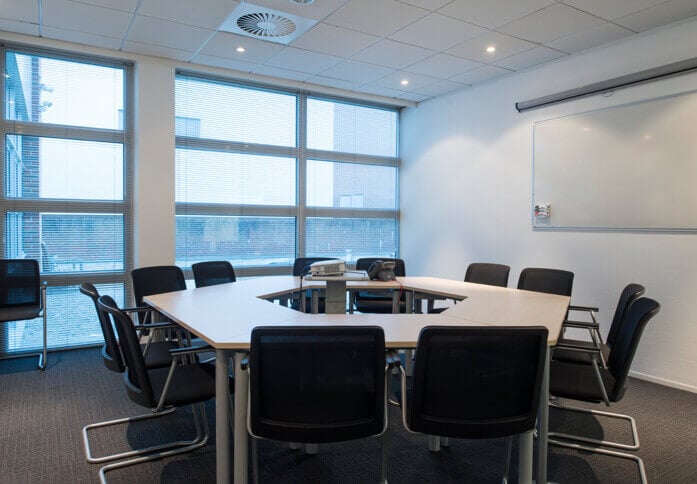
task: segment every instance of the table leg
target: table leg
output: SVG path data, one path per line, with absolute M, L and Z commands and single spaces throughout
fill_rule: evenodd
M 230 464 L 229 460 L 230 442 L 229 418 L 230 412 L 229 377 L 228 359 L 229 357 L 227 350 L 216 349 L 216 363 L 215 380 L 216 398 L 215 402 L 216 414 L 216 482 L 219 484 L 226 484 L 230 482 Z
M 533 464 L 533 431 L 529 431 L 519 435 L 519 472 L 518 470 L 519 477 L 518 482 L 521 484 L 532 484 Z
M 326 314 L 346 314 L 346 281 L 339 280 L 327 281 L 326 285 L 325 306 L 325 310 Z
M 405 302 L 406 310 L 405 308 L 406 313 L 411 314 L 414 312 L 413 307 L 414 295 L 412 291 L 407 291 L 405 294 Z
M 541 391 L 538 418 L 539 427 L 538 432 L 538 457 L 537 484 L 547 484 L 547 467 L 548 445 L 549 409 L 549 388 L 551 352 L 548 345 L 546 351 L 545 364 Z
M 247 353 L 241 352 L 235 353 L 235 410 L 234 433 L 234 455 L 233 459 L 234 469 L 234 484 L 247 484 L 248 480 L 248 470 L 247 466 L 248 454 L 247 415 L 248 389 L 249 382 L 247 372 L 242 370 L 240 366 L 241 361 L 246 357 Z

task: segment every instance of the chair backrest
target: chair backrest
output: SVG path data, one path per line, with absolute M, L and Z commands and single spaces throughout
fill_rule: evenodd
M 405 267 L 405 262 L 401 259 L 390 258 L 376 257 L 371 257 L 369 258 L 361 258 L 357 259 L 356 264 L 356 270 L 363 270 L 367 271 L 374 262 L 380 260 L 384 262 L 395 262 L 394 272 L 397 277 L 402 277 L 406 276 Z
M 157 405 L 149 376 L 146 368 L 143 354 L 140 346 L 139 339 L 132 320 L 126 313 L 119 309 L 113 298 L 107 295 L 99 296 L 98 303 L 99 307 L 110 317 L 118 333 L 120 346 L 126 367 L 124 375 L 129 398 L 144 407 L 153 408 Z
M 82 283 L 79 288 L 80 292 L 88 297 L 92 300 L 97 314 L 105 343 L 102 348 L 102 356 L 106 367 L 111 370 L 120 373 L 125 370 L 125 366 L 120 351 L 117 339 L 110 318 L 99 305 L 98 301 L 100 294 L 93 284 L 89 283 Z
M 301 276 L 307 274 L 309 271 L 309 266 L 314 263 L 317 262 L 329 260 L 334 260 L 333 258 L 323 257 L 303 257 L 301 258 L 296 258 L 293 265 L 292 274 L 294 276 Z
M 412 399 L 407 409 L 409 426 L 413 431 L 457 438 L 495 438 L 525 432 L 534 428 L 538 410 L 548 333 L 545 327 L 474 327 L 432 326 L 423 328 L 419 336 L 415 358 Z
M 319 443 L 343 441 L 382 433 L 385 422 L 385 355 L 384 332 L 380 327 L 303 326 L 291 327 L 255 327 L 252 332 L 249 364 L 250 384 L 249 426 L 254 435 L 278 440 Z
M 233 282 L 235 282 L 236 278 L 233 266 L 229 261 L 208 261 L 192 264 L 191 268 L 194 276 L 195 284 L 197 288 Z
M 613 346 L 618 334 L 623 320 L 632 303 L 642 295 L 644 294 L 645 290 L 644 286 L 634 283 L 629 283 L 623 290 L 618 301 L 608 334 L 606 339 L 606 343 L 610 348 Z
M 520 274 L 517 288 L 526 290 L 567 296 L 571 296 L 574 276 L 573 272 L 558 269 L 540 268 L 525 268 Z
M 0 262 L 0 310 L 7 308 L 15 308 L 22 307 L 28 310 L 34 308 L 37 316 L 41 310 L 42 304 L 40 292 L 41 288 L 39 266 L 37 261 L 33 259 L 2 259 Z M 9 321 L 14 320 L 2 318 L 0 321 Z M 23 317 L 18 319 L 27 319 Z
M 468 282 L 488 285 L 502 287 L 507 287 L 510 268 L 508 265 L 489 263 L 471 263 L 467 268 L 464 281 Z
M 135 269 L 131 271 L 135 301 L 137 306 L 142 306 L 144 297 L 150 295 L 158 294 L 182 290 L 186 290 L 186 284 L 183 272 L 178 266 L 149 266 Z
M 654 300 L 646 297 L 640 297 L 629 308 L 621 324 L 617 338 L 612 347 L 607 362 L 608 370 L 615 379 L 615 383 L 608 393 L 609 401 L 616 402 L 622 398 L 626 389 L 629 370 L 642 334 L 649 320 L 659 312 L 660 304 Z

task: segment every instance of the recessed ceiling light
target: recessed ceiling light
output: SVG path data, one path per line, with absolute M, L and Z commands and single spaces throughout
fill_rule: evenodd
M 244 53 L 245 52 L 245 48 L 240 46 L 236 48 L 236 52 L 240 53 Z
M 406 79 L 404 79 L 400 81 L 400 84 L 404 86 L 408 85 L 409 83 L 410 82 Z
M 491 45 L 485 48 L 488 53 L 494 53 L 496 50 L 495 46 Z
M 314 0 L 289 0 L 291 3 L 299 5 L 308 5 L 312 3 L 313 3 Z

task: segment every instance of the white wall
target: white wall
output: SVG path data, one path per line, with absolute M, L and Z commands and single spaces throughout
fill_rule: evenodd
M 405 109 L 402 119 L 401 144 L 402 167 L 400 175 L 401 251 L 410 275 L 432 275 L 462 279 L 466 265 L 473 261 L 501 262 L 512 266 L 509 285 L 514 287 L 521 269 L 527 266 L 555 267 L 575 271 L 573 302 L 599 306 L 606 334 L 620 290 L 630 281 L 645 284 L 648 295 L 662 303 L 662 311 L 647 327 L 633 365 L 634 375 L 697 392 L 697 323 L 693 304 L 697 289 L 697 233 L 661 233 L 533 231 L 531 227 L 532 153 L 532 125 L 533 121 L 690 90 L 697 89 L 697 72 L 614 92 L 610 97 L 598 96 L 523 113 L 517 113 L 513 103 L 697 56 L 697 21 L 683 23 L 547 64 L 538 68 Z

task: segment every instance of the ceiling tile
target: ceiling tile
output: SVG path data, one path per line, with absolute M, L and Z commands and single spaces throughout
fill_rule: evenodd
M 383 37 L 388 36 L 398 30 L 427 15 L 429 11 L 392 0 L 351 0 L 323 21 L 326 23 Z
M 632 30 L 638 32 L 644 31 L 686 18 L 697 15 L 697 1 L 693 0 L 672 0 L 656 6 L 615 20 L 615 23 Z
M 554 3 L 554 0 L 456 0 L 437 11 L 439 13 L 453 17 L 477 25 L 490 29 L 494 29 L 512 21 L 525 16 L 550 5 Z
M 298 39 L 292 43 L 292 46 L 309 50 L 342 57 L 349 57 L 381 39 L 375 36 L 322 23 L 319 23 Z
M 285 46 L 278 44 L 268 42 L 226 32 L 218 31 L 214 35 L 205 45 L 201 50 L 201 53 L 230 59 L 238 61 L 259 64 L 265 61 L 282 50 Z M 242 46 L 246 51 L 240 54 L 235 49 Z
M 218 28 L 240 2 L 229 0 L 197 0 L 194 8 L 190 0 L 142 0 L 138 9 L 138 14 L 151 17 L 214 30 Z
M 566 4 L 594 15 L 610 20 L 628 15 L 651 7 L 665 2 L 667 0 L 614 0 L 610 1 L 606 0 L 561 0 Z
M 492 65 L 488 65 L 451 78 L 450 80 L 467 84 L 475 84 L 481 82 L 485 82 L 495 78 L 504 76 L 513 72 L 509 70 Z
M 387 88 L 379 85 L 369 84 L 371 85 L 362 86 L 361 91 L 366 93 L 373 94 L 386 97 L 397 97 L 405 94 L 405 91 Z
M 247 72 L 252 72 L 259 65 L 255 63 L 246 62 L 233 59 L 198 53 L 191 60 L 192 63 L 234 70 L 236 71 Z
M 386 67 L 350 60 L 346 60 L 328 69 L 321 74 L 327 76 L 339 79 L 342 79 L 362 84 L 372 82 L 395 71 Z
M 421 102 L 431 98 L 433 96 L 428 96 L 416 93 L 403 93 L 405 94 L 398 96 L 394 96 L 396 97 L 400 97 L 398 98 L 416 102 Z
M 111 37 L 123 38 L 130 23 L 132 15 L 125 12 L 64 0 L 42 0 L 42 11 L 43 25 Z
M 484 63 L 493 63 L 499 60 L 533 48 L 538 45 L 533 43 L 490 30 L 489 32 L 469 40 L 459 45 L 447 50 L 447 53 L 460 57 Z M 492 53 L 486 52 L 488 46 L 493 46 L 497 49 Z
M 306 81 L 308 82 L 324 86 L 334 87 L 335 88 L 349 90 L 355 90 L 359 88 L 360 84 L 353 82 L 329 77 L 321 76 L 315 76 Z
M 612 23 L 607 22 L 597 27 L 575 34 L 555 40 L 546 44 L 547 46 L 563 52 L 572 53 L 581 51 L 625 37 L 635 33 L 630 30 L 626 29 Z
M 525 69 L 566 55 L 565 53 L 549 48 L 542 46 L 537 47 L 496 62 L 497 66 L 517 71 Z
M 384 39 L 372 45 L 354 56 L 353 59 L 393 68 L 399 69 L 424 59 L 435 53 L 433 51 L 386 39 Z
M 81 3 L 119 10 L 131 13 L 135 13 L 137 7 L 139 3 L 139 0 L 74 0 L 78 3 Z
M 456 45 L 471 38 L 486 32 L 483 28 L 455 19 L 435 13 L 433 13 L 413 23 L 390 36 L 391 39 L 431 49 L 440 51 Z
M 308 51 L 292 47 L 287 47 L 264 63 L 268 66 L 305 72 L 312 74 L 317 74 L 334 65 L 341 61 L 341 58 L 325 54 Z
M 42 36 L 47 38 L 82 44 L 103 48 L 115 50 L 119 50 L 121 43 L 121 38 L 108 37 L 70 30 L 57 28 L 48 26 L 44 26 L 42 30 Z
M 16 0 L 2 0 L 0 3 L 0 18 L 21 22 L 34 23 L 38 24 L 39 19 L 38 6 L 38 1 Z
M 38 23 L 19 22 L 0 18 L 0 30 L 4 31 L 17 33 L 21 34 L 38 36 L 39 34 Z
M 456 91 L 464 88 L 469 86 L 467 84 L 459 83 L 447 80 L 443 80 L 438 82 L 422 87 L 415 91 L 419 93 L 431 96 L 439 96 L 448 93 Z
M 410 92 L 416 92 L 421 88 L 430 84 L 440 81 L 440 79 L 428 76 L 401 71 L 399 71 L 388 75 L 380 79 L 376 83 L 377 85 L 393 89 Z M 409 81 L 408 85 L 405 86 L 400 83 L 405 79 Z
M 195 52 L 211 37 L 214 32 L 210 30 L 181 24 L 139 15 L 136 15 L 127 38 L 128 41 L 138 42 L 180 50 Z
M 253 0 L 249 1 L 255 5 L 288 13 L 302 17 L 317 20 L 322 20 L 347 2 L 349 0 L 326 0 L 316 1 L 310 4 L 300 5 L 292 3 L 286 0 L 281 1 L 277 0 Z
M 438 9 L 453 1 L 451 0 L 400 0 L 401 2 L 416 6 L 421 8 L 426 9 L 433 11 Z
M 533 42 L 544 43 L 588 29 L 602 24 L 603 20 L 599 18 L 562 4 L 555 4 L 536 12 L 497 29 L 498 31 Z
M 405 71 L 446 79 L 455 75 L 463 73 L 481 66 L 481 63 L 466 59 L 441 53 L 440 53 L 414 64 L 413 64 L 404 69 Z
M 313 77 L 311 74 L 286 69 L 282 69 L 274 67 L 268 66 L 258 66 L 254 71 L 254 73 L 271 77 L 286 79 L 303 82 Z
M 160 57 L 182 61 L 188 61 L 193 56 L 193 52 L 143 43 L 130 41 L 126 41 L 122 48 L 123 51 L 146 55 Z

